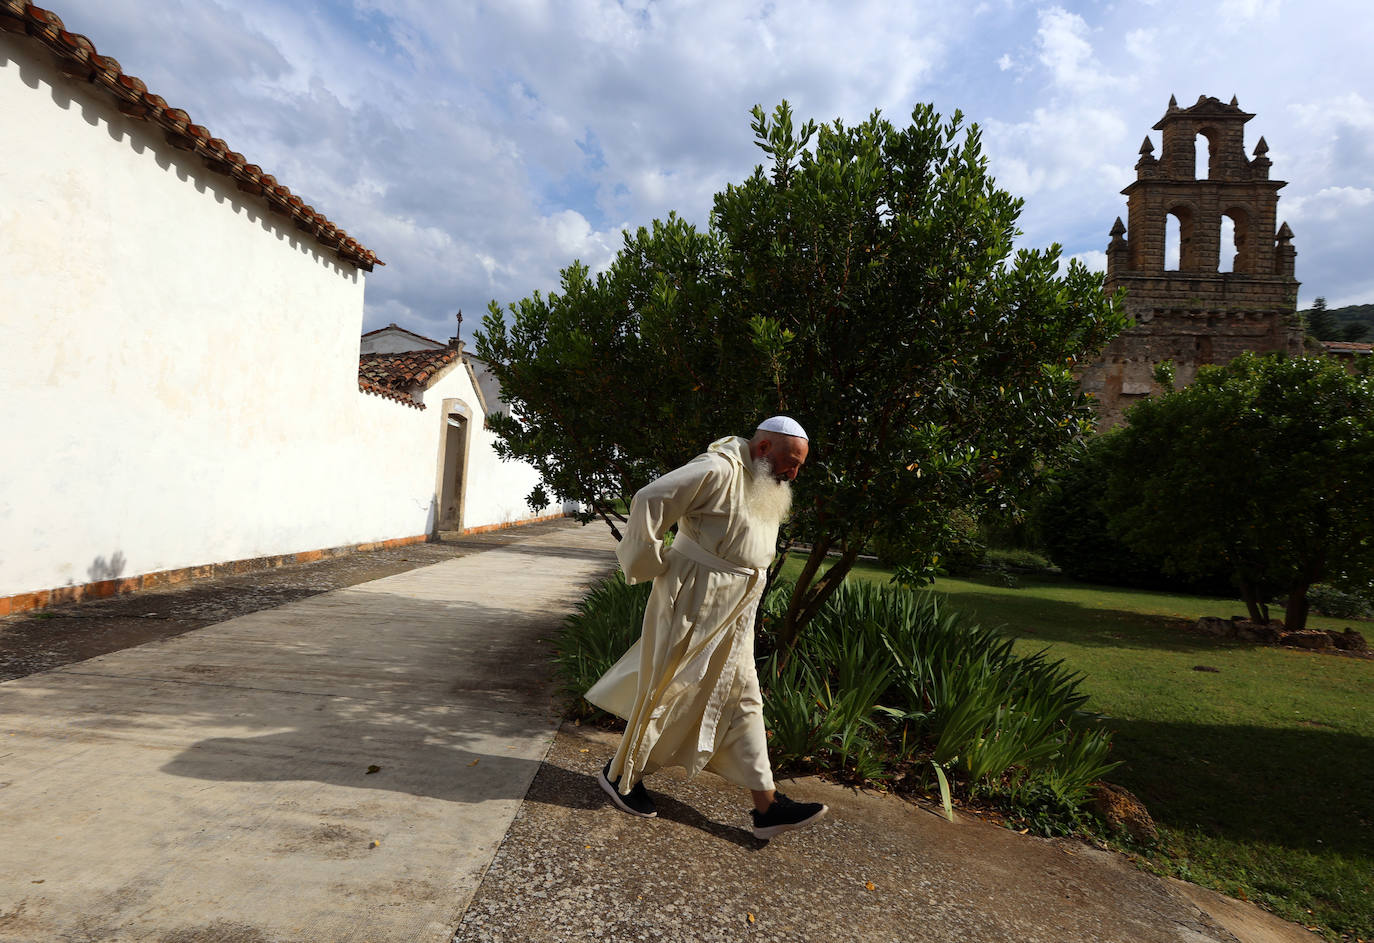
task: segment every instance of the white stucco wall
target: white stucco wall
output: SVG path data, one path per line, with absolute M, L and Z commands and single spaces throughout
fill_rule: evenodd
M 364 289 L 364 275 L 162 138 L 158 130 L 120 114 L 100 93 L 55 71 L 47 54 L 20 37 L 0 33 L 0 319 L 8 354 L 0 381 L 0 596 L 147 572 L 423 534 L 431 522 L 440 415 L 360 393 L 356 384 Z M 467 526 L 532 516 L 520 500 L 528 489 L 485 448 L 473 447 Z M 476 409 L 465 369 L 455 374 Z M 496 490 L 478 497 L 478 483 Z

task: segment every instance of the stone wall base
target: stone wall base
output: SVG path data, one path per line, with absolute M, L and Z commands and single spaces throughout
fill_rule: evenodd
M 23 593 L 0 598 L 0 617 L 53 606 L 128 594 L 200 580 L 241 574 L 280 567 L 288 564 L 309 562 L 363 552 L 391 549 L 431 541 L 430 535 L 423 534 L 373 542 L 189 567 Z M 463 529 L 461 535 L 475 535 L 524 525 L 551 521 L 568 516 L 562 512 L 543 516 Z

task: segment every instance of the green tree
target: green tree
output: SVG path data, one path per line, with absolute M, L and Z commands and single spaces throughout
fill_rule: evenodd
M 1065 455 L 1062 464 L 1046 471 L 1043 488 L 1033 505 L 1031 517 L 1044 551 L 1066 576 L 1078 581 L 1213 595 L 1229 595 L 1233 592 L 1230 569 L 1213 567 L 1205 576 L 1164 572 L 1159 560 L 1128 548 L 1123 541 L 1112 534 L 1103 504 L 1105 483 L 1116 459 L 1116 436 L 1108 434 L 1091 437 L 1082 446 Z M 1161 381 L 1161 388 L 1170 389 L 1173 383 Z
M 1361 322 L 1362 308 L 1371 306 L 1354 306 L 1330 310 L 1324 297 L 1319 297 L 1314 300 L 1313 307 L 1302 312 L 1308 335 L 1320 341 L 1336 341 L 1355 342 L 1362 341 L 1369 333 L 1369 324 Z
M 1312 307 L 1304 313 L 1308 334 L 1319 340 L 1338 340 L 1341 332 L 1333 316 L 1329 312 L 1325 297 L 1318 296 L 1314 301 Z
M 1175 572 L 1202 576 L 1219 562 L 1230 569 L 1253 620 L 1268 621 L 1264 601 L 1274 589 L 1287 591 L 1286 626 L 1294 631 L 1306 626 L 1308 587 L 1318 580 L 1348 587 L 1367 586 L 1374 572 L 1374 492 L 1367 486 L 1374 473 L 1374 378 L 1353 376 L 1329 358 L 1256 357 L 1247 353 L 1224 367 L 1203 367 L 1188 388 L 1146 400 L 1129 410 L 1125 427 L 1110 434 L 1103 505 L 1114 533 L 1137 551 L 1159 557 Z
M 499 437 L 495 447 L 502 456 L 532 463 L 541 479 L 529 497 L 531 507 L 542 507 L 554 498 L 580 501 L 585 521 L 601 516 L 619 538 L 614 522 L 623 520 L 623 501 L 651 479 L 699 454 L 705 443 L 731 430 L 744 430 L 767 404 L 766 374 L 753 345 L 749 322 L 724 307 L 724 250 L 717 235 L 701 233 L 674 214 L 624 237 L 624 245 L 607 271 L 594 277 L 577 261 L 562 272 L 561 291 L 544 297 L 537 293 L 510 306 L 509 325 L 494 301 L 476 336 L 476 349 L 498 379 L 512 415 L 490 415 L 486 421 Z
M 1091 428 L 1092 417 L 1072 370 L 1079 359 L 1094 352 L 1124 326 L 1124 318 L 1103 293 L 1101 278 L 1072 261 L 1060 275 L 1059 248 L 1014 251 L 1021 201 L 998 187 L 988 172 L 977 126 L 964 130 L 959 113 L 946 122 L 928 105 L 917 106 L 908 126 L 899 129 L 876 114 L 857 126 L 807 124 L 796 130 L 785 103 L 770 118 L 756 107 L 752 130 L 773 165 L 717 195 L 712 222 L 730 250 L 732 303 L 764 325 L 757 336 L 777 339 L 768 360 L 778 365 L 778 407 L 802 418 L 814 442 L 795 525 L 811 546 L 779 635 L 785 645 L 818 611 L 871 540 L 907 545 L 911 554 L 900 575 L 917 582 L 930 574 L 957 510 L 973 512 L 1013 505 L 1041 461 Z
M 477 343 L 516 408 L 514 418 L 497 426 L 508 454 L 537 460 L 547 492 L 605 507 L 692 454 L 714 435 L 747 430 L 762 413 L 784 411 L 798 418 L 811 434 L 811 455 L 785 539 L 811 546 L 777 640 L 787 646 L 832 594 L 864 548 L 875 539 L 911 547 L 902 575 L 915 581 L 932 570 L 953 510 L 1011 506 L 1042 460 L 1090 431 L 1093 418 L 1072 370 L 1124 327 L 1124 317 L 1102 290 L 1102 279 L 1073 260 L 1061 269 L 1059 248 L 1014 251 L 1021 201 L 995 186 L 976 129 L 920 105 L 900 130 L 876 114 L 855 127 L 795 123 L 785 102 L 771 116 L 754 109 L 754 137 L 772 164 L 716 196 L 709 233 L 702 234 L 674 219 L 628 239 L 608 274 L 593 281 L 579 265 L 564 271 L 563 294 L 514 304 L 509 330 L 493 304 Z M 538 390 L 540 383 L 571 383 L 582 389 Z M 645 423 L 674 426 L 672 441 Z

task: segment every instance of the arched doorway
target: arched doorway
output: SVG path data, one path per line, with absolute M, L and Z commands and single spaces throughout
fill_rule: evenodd
M 467 457 L 472 411 L 462 400 L 445 399 L 441 411 L 443 423 L 440 436 L 436 506 L 435 531 L 461 530 L 463 526 L 466 488 Z

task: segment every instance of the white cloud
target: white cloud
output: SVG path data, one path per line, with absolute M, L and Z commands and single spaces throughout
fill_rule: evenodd
M 1286 201 L 1288 218 L 1297 222 L 1326 223 L 1337 221 L 1353 213 L 1359 213 L 1374 205 L 1374 189 L 1342 186 L 1324 188 L 1310 195 L 1298 197 Z
M 1218 9 L 1218 20 L 1223 24 L 1236 21 L 1266 21 L 1273 22 L 1279 20 L 1280 0 L 1221 0 Z
M 1291 105 L 1289 109 L 1295 120 L 1297 134 L 1292 142 L 1280 142 L 1273 145 L 1270 156 L 1277 162 L 1288 157 L 1289 166 L 1296 169 L 1294 176 L 1338 181 L 1343 185 L 1374 185 L 1374 104 L 1356 91 L 1316 102 L 1304 102 Z
M 703 227 L 716 190 L 745 177 L 764 157 L 751 143 L 748 109 L 789 99 L 799 118 L 860 120 L 877 107 L 899 125 L 916 101 L 932 101 L 946 115 L 958 107 L 980 125 L 998 183 L 1028 200 L 1021 220 L 1026 245 L 1060 244 L 1085 261 L 1098 258 L 1124 201 L 1139 143 L 1174 92 L 1186 106 L 1200 93 L 1239 98 L 1258 117 L 1247 127 L 1250 147 L 1265 134 L 1276 178 L 1290 181 L 1279 208 L 1298 228 L 1299 276 L 1333 299 L 1363 291 L 1368 264 L 1355 250 L 1374 241 L 1374 213 L 1358 200 L 1374 186 L 1374 65 L 1359 30 L 1331 30 L 1330 22 L 1364 15 L 1359 0 L 1307 0 L 1301 7 L 1267 0 L 1156 0 L 1152 5 L 984 0 L 969 10 L 930 0 L 893 4 L 885 0 L 521 0 L 505 5 L 452 0 L 254 0 L 62 0 L 66 24 L 301 195 L 389 263 L 367 279 L 368 327 L 412 316 L 411 329 L 446 337 L 459 306 L 472 325 L 491 297 L 506 302 L 557 286 L 558 271 L 576 257 L 600 267 L 619 249 L 621 226 L 638 227 L 673 210 Z M 1342 63 L 1341 69 L 1280 69 L 1275 62 Z M 1222 45 L 1214 40 L 1222 15 L 1236 28 Z
M 1351 91 L 1346 94 L 1316 102 L 1300 102 L 1289 106 L 1299 126 L 1310 133 L 1323 134 L 1347 126 L 1367 130 L 1374 130 L 1374 104 L 1357 91 Z
M 1158 54 L 1157 44 L 1159 32 L 1157 28 L 1142 28 L 1129 31 L 1125 37 L 1125 43 L 1128 53 L 1137 59 L 1148 62 L 1154 60 Z
M 1097 83 L 1112 81 L 1095 58 L 1092 46 L 1088 38 L 1090 30 L 1085 20 L 1077 14 L 1056 6 L 1040 12 L 1037 40 L 1040 49 L 1039 60 L 1050 71 L 1055 85 L 1075 89 Z
M 1082 264 L 1089 270 L 1095 272 L 1105 272 L 1107 259 L 1105 251 L 1097 250 L 1088 250 L 1068 256 L 1066 261 L 1071 260 L 1076 260 Z
M 605 264 L 614 253 L 613 240 L 605 233 L 595 232 L 584 217 L 574 210 L 568 208 L 544 220 L 543 224 L 552 240 L 553 246 L 560 255 L 569 259 L 577 258 L 594 269 Z
M 1029 120 L 1013 124 L 991 121 L 985 126 L 993 165 L 1000 185 L 1018 195 L 1029 197 L 1048 189 L 1060 189 L 1071 185 L 1080 190 L 1085 187 L 1109 187 L 1123 179 L 1123 169 L 1116 161 L 1103 159 L 1119 143 L 1124 149 L 1129 131 L 1120 114 L 1108 107 L 1087 105 L 1071 105 L 1061 107 L 1035 109 Z

